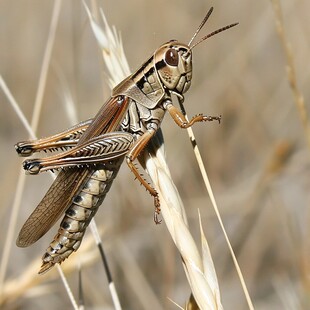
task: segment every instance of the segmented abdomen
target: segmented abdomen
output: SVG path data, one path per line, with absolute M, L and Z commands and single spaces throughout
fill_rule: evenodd
M 68 208 L 62 221 L 59 229 L 53 240 L 50 244 L 42 258 L 43 262 L 39 273 L 43 273 L 47 271 L 57 263 L 60 263 L 70 256 L 70 254 L 78 249 L 80 245 L 87 227 L 103 201 L 112 184 L 112 183 L 120 168 L 123 158 L 110 165 L 107 165 L 102 169 L 95 170 L 87 181 L 80 190 L 79 194 L 74 197 L 71 204 Z

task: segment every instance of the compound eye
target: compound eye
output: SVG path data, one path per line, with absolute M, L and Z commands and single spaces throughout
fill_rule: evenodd
M 166 52 L 165 57 L 165 62 L 169 65 L 173 66 L 177 66 L 179 61 L 179 56 L 177 50 L 171 48 Z

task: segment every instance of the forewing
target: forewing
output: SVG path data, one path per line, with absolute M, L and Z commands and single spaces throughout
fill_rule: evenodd
M 17 246 L 22 247 L 26 247 L 32 244 L 42 237 L 55 223 L 61 216 L 68 207 L 71 202 L 73 197 L 77 194 L 82 182 L 87 179 L 87 176 L 91 171 L 78 169 L 78 168 L 60 172 L 57 177 L 42 200 L 24 224 L 20 232 L 16 242 Z

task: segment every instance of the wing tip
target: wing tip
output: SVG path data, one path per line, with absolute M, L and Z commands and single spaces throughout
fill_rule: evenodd
M 32 242 L 28 242 L 30 241 L 26 238 L 24 238 L 20 236 L 19 235 L 16 241 L 16 245 L 21 248 L 24 248 L 29 246 L 34 243 Z

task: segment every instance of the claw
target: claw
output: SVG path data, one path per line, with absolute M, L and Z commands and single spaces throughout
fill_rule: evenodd
M 163 221 L 158 219 L 158 215 L 155 210 L 154 215 L 154 221 L 156 225 L 162 224 L 160 223 Z
M 220 125 L 221 119 L 221 115 L 219 116 L 203 116 L 203 120 L 206 121 L 210 121 L 217 120 L 219 123 Z
M 160 203 L 159 199 L 158 194 L 155 196 L 154 197 L 154 203 L 155 207 L 154 214 L 154 221 L 156 225 L 161 224 L 162 220 L 159 220 L 158 218 L 158 214 L 159 216 L 161 211 L 160 207 Z

